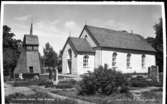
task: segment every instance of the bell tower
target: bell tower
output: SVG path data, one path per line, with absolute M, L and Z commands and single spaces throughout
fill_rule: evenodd
M 15 74 L 24 73 L 22 74 L 27 73 L 41 73 L 40 64 L 39 54 L 38 47 L 39 45 L 38 36 L 33 34 L 33 26 L 32 22 L 30 28 L 30 32 L 29 34 L 25 34 L 23 40 L 23 45 L 21 53 L 18 61 L 17 64 L 16 68 L 14 72 Z

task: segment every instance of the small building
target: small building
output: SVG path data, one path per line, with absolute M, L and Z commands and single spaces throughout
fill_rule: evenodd
M 38 37 L 37 35 L 33 35 L 32 30 L 33 32 L 33 28 L 31 23 L 30 34 L 26 35 L 24 35 L 23 41 L 23 45 L 21 53 L 18 60 L 17 65 L 14 71 L 15 74 L 18 74 L 23 73 L 21 74 L 28 73 L 41 73 L 40 64 L 40 60 L 38 48 L 39 44 Z
M 76 74 L 78 75 L 83 74 L 88 72 L 86 71 L 94 71 L 94 69 L 99 67 L 100 66 L 108 65 L 109 68 L 114 69 L 120 71 L 124 73 L 147 73 L 148 71 L 148 67 L 153 66 L 151 65 L 156 65 L 155 54 L 155 49 L 149 44 L 148 44 L 144 38 L 137 34 L 131 33 L 129 33 L 125 31 L 118 31 L 104 28 L 86 25 L 85 25 L 79 37 L 69 37 L 66 42 L 63 48 L 62 55 L 62 73 L 67 74 Z

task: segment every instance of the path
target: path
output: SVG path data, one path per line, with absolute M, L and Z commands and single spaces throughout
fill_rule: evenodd
M 54 98 L 65 99 L 74 100 L 75 101 L 79 104 L 96 104 L 91 102 L 90 102 L 78 99 L 74 98 L 72 98 L 65 96 L 60 95 L 53 93 L 52 93 L 48 90 L 44 88 L 36 86 L 32 86 L 29 88 L 31 88 L 37 91 L 37 92 L 41 92 L 46 93 Z

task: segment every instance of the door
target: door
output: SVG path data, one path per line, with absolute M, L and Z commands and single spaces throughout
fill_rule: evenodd
M 29 72 L 32 73 L 34 73 L 33 68 L 33 66 L 30 66 L 29 68 Z
M 71 68 L 71 59 L 68 59 L 68 65 L 69 73 L 71 74 L 72 73 Z

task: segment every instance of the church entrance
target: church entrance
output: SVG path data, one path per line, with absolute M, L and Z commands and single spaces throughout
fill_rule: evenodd
M 69 74 L 71 74 L 72 73 L 71 68 L 71 59 L 68 59 L 68 64 Z
M 72 54 L 72 50 L 70 49 L 68 49 L 68 59 L 67 60 L 69 72 L 70 75 L 72 73 L 71 68 L 72 64 L 71 66 Z

